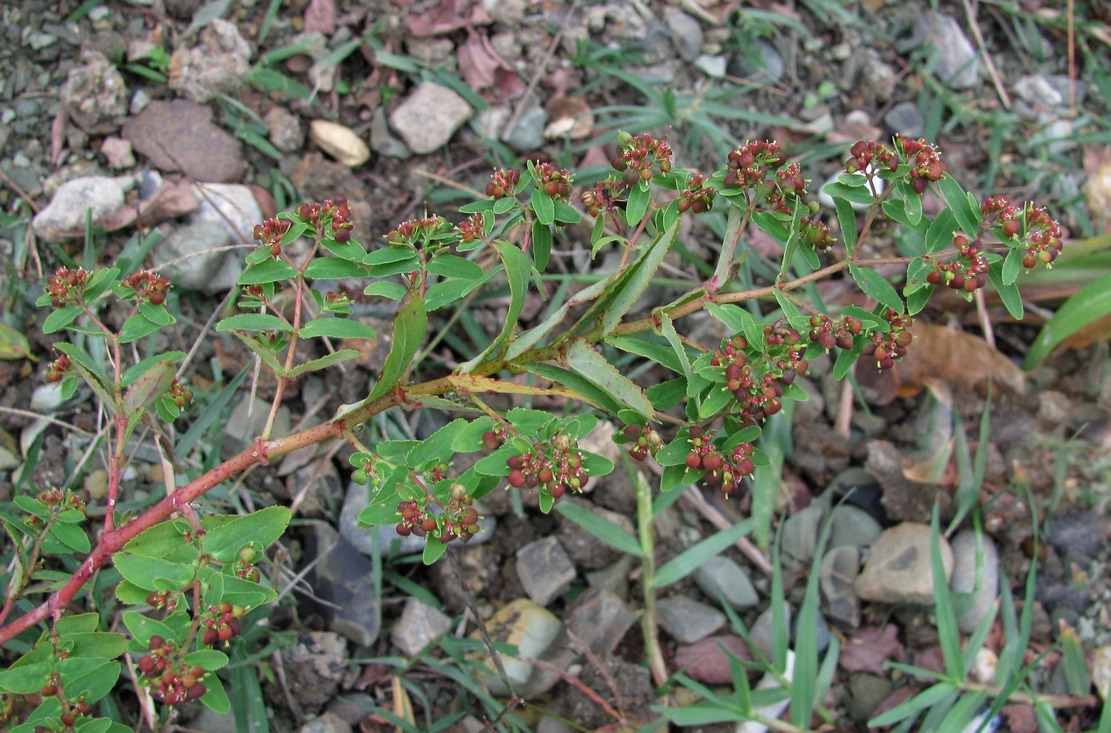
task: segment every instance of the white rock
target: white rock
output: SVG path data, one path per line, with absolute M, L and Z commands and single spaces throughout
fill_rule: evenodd
M 394 129 L 413 152 L 419 154 L 431 153 L 448 143 L 457 129 L 473 115 L 473 110 L 467 102 L 453 90 L 433 82 L 423 82 L 390 114 L 389 121 Z
M 253 228 L 263 220 L 261 209 L 250 187 L 241 184 L 200 183 L 192 185 L 193 190 L 199 202 L 199 207 L 189 216 L 189 222 L 194 225 L 203 222 L 217 223 L 224 227 L 232 241 L 242 244 L 253 243 Z
M 36 234 L 49 241 L 55 241 L 83 234 L 86 223 L 86 211 L 90 212 L 93 226 L 101 225 L 124 204 L 124 188 L 118 179 L 101 176 L 91 176 L 72 180 L 59 187 L 51 201 L 33 220 L 33 228 Z
M 965 612 L 958 617 L 958 628 L 965 633 L 972 633 L 991 611 L 998 593 L 999 575 L 999 557 L 994 542 L 986 535 L 982 535 L 981 548 L 978 552 L 976 532 L 970 530 L 963 530 L 954 537 L 951 545 L 955 561 L 951 584 L 951 590 L 955 593 L 975 593 L 972 604 Z
M 365 163 L 370 158 L 370 150 L 367 144 L 353 131 L 342 125 L 325 120 L 314 120 L 310 127 L 310 138 L 319 148 L 345 166 L 353 168 Z
M 932 604 L 934 600 L 934 585 L 931 560 L 931 529 L 928 525 L 906 522 L 884 531 L 870 547 L 869 556 L 863 571 L 855 580 L 854 586 L 858 596 L 863 599 L 892 604 L 899 603 Z M 945 583 L 949 582 L 953 566 L 953 554 L 947 541 L 943 536 L 939 539 Z

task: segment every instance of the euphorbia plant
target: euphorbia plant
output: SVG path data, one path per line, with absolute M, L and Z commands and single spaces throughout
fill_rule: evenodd
M 256 567 L 290 520 L 290 510 L 273 506 L 245 516 L 201 515 L 191 504 L 219 484 L 296 449 L 334 439 L 350 443 L 354 481 L 367 485 L 371 499 L 360 520 L 426 539 L 424 560 L 433 563 L 454 541 L 467 542 L 478 529 L 475 501 L 505 485 L 536 494 L 541 512 L 614 467 L 609 460 L 579 447 L 603 416 L 633 459 L 659 461 L 665 492 L 700 481 L 735 497 L 757 471 L 772 469 L 757 443 L 764 421 L 807 395 L 796 380 L 819 354 L 832 353 L 834 376 L 843 377 L 862 356 L 871 368 L 890 369 L 913 345 L 913 321 L 939 285 L 970 295 L 990 283 L 1013 316 L 1022 316 L 1016 281 L 1025 268 L 1051 263 L 1061 247 L 1062 230 L 1042 209 L 993 197 L 979 203 L 948 174 L 936 148 L 921 140 L 856 143 L 839 180 L 825 187 L 835 204 L 832 220 L 824 221 L 798 165 L 774 142 L 751 142 L 731 152 L 722 169 L 708 176 L 676 167 L 665 141 L 621 133 L 612 173 L 579 196 L 592 223 L 592 255 L 616 246 L 621 262 L 614 271 L 556 304 L 539 324 L 520 323 L 529 292 L 540 286 L 564 229 L 584 218 L 572 202 L 574 175 L 545 162 L 493 173 L 484 199 L 467 204 L 453 221 L 435 215 L 402 223 L 369 249 L 350 237 L 350 212 L 343 197 L 304 206 L 255 227 L 258 247 L 246 257 L 237 312 L 216 328 L 241 340 L 278 379 L 263 433 L 239 454 L 179 487 L 173 479 L 172 425 L 189 403 L 192 392 L 175 378 L 184 352 L 157 353 L 132 363 L 133 343 L 172 324 L 167 280 L 152 272 L 58 270 L 39 304 L 54 308 L 43 328 L 74 333 L 49 371 L 67 398 L 82 384 L 92 387 L 109 422 L 107 498 L 95 548 L 88 539 L 85 507 L 71 492 L 54 489 L 18 498 L 4 516 L 17 555 L 0 618 L 0 642 L 31 649 L 0 677 L 8 717 L 25 712 L 27 729 L 89 725 L 94 703 L 115 685 L 125 653 L 140 688 L 169 706 L 197 698 L 219 711 L 229 706 L 215 671 L 229 661 L 221 649 L 249 622 L 248 611 L 275 598 Z M 352 283 L 369 281 L 362 293 L 396 300 L 391 349 L 368 395 L 314 428 L 290 435 L 271 434 L 289 382 L 356 357 L 356 349 L 333 348 L 332 339 L 374 339 L 372 329 L 350 318 Z M 486 346 L 453 368 L 414 375 L 415 359 L 428 339 L 429 313 L 460 307 L 488 291 L 508 294 L 504 323 Z M 709 278 L 662 306 L 642 306 L 686 218 L 724 211 L 724 236 Z M 130 440 L 138 428 L 155 433 L 169 475 L 166 498 L 125 521 L 114 512 Z M 387 410 L 440 409 L 459 416 L 424 440 L 363 441 L 359 429 L 370 418 Z M 96 614 L 66 615 L 80 588 L 111 562 L 123 579 L 115 591 L 130 636 L 102 630 Z M 753 225 L 784 246 L 777 279 L 743 290 L 734 283 Z M 872 305 L 831 312 L 799 296 L 800 287 L 832 277 L 851 278 Z M 880 216 L 901 225 L 901 256 L 867 257 L 863 246 Z M 485 395 L 558 398 L 573 406 L 562 415 L 520 407 L 499 411 Z M 721 321 L 725 339 L 699 344 L 676 325 L 699 310 Z M 659 376 L 647 385 L 614 366 L 615 355 L 653 363 Z M 75 555 L 81 564 L 64 578 L 40 564 L 47 555 Z M 932 219 L 923 212 L 922 196 L 934 187 L 948 206 Z M 895 284 L 875 270 L 879 265 L 906 267 Z M 306 340 L 316 340 L 320 357 L 299 363 Z M 458 471 L 453 460 L 460 453 L 484 454 Z M 768 518 L 772 497 L 756 497 L 753 504 Z M 45 589 L 50 594 L 36 606 L 20 600 Z M 118 316 L 121 302 L 128 316 L 116 327 L 107 316 Z

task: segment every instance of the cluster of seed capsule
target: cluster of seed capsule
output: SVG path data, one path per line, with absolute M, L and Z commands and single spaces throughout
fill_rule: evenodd
M 561 432 L 548 441 L 534 441 L 530 450 L 509 457 L 506 462 L 510 472 L 507 478 L 509 485 L 515 488 L 539 489 L 548 493 L 555 499 L 559 499 L 569 490 L 575 493 L 581 492 L 588 478 L 583 468 L 583 456 L 572 439 Z
M 496 169 L 492 175 L 492 179 L 486 186 L 485 190 L 486 194 L 492 198 L 497 199 L 512 195 L 520 181 L 521 173 L 519 169 Z
M 913 338 L 909 330 L 914 324 L 913 318 L 888 308 L 884 315 L 890 327 L 888 332 L 874 331 L 869 335 L 870 341 L 863 350 L 864 355 L 873 359 L 878 369 L 883 370 L 891 369 L 900 360 L 905 356 Z
M 700 426 L 691 426 L 689 436 L 691 449 L 686 458 L 686 467 L 695 470 L 704 470 L 703 482 L 714 488 L 719 488 L 728 495 L 739 489 L 744 478 L 752 475 L 755 469 L 752 459 L 754 448 L 750 443 L 742 443 L 727 451 L 722 451 L 713 443 L 713 432 L 705 432 Z
M 808 363 L 802 358 L 806 346 L 801 335 L 784 319 L 764 328 L 764 340 L 768 347 L 766 352 L 755 356 L 750 355 L 748 340 L 742 335 L 736 335 L 722 342 L 721 348 L 716 349 L 711 359 L 711 366 L 724 367 L 725 388 L 732 393 L 736 401 L 731 413 L 738 418 L 742 427 L 756 424 L 783 410 L 781 399 L 785 387 L 793 383 L 796 376 L 807 373 Z
M 412 244 L 419 239 L 426 239 L 442 231 L 448 222 L 440 216 L 433 214 L 423 218 L 406 220 L 399 224 L 397 228 L 390 231 L 387 235 L 387 239 L 391 244 L 404 243 Z
M 182 661 L 180 651 L 175 643 L 156 635 L 151 638 L 148 646 L 149 652 L 138 659 L 136 665 L 151 688 L 151 695 L 157 700 L 171 706 L 176 705 L 202 697 L 208 691 L 202 681 L 206 673 L 204 669 L 195 665 L 187 665 Z
M 326 199 L 320 203 L 309 203 L 301 205 L 298 209 L 298 215 L 301 221 L 312 226 L 318 236 L 323 236 L 330 231 L 333 238 L 339 243 L 344 243 L 350 240 L 352 226 L 351 213 L 346 196 L 337 196 L 332 199 Z
M 52 307 L 57 308 L 76 303 L 83 291 L 84 287 L 89 281 L 91 274 L 82 268 L 71 269 L 63 266 L 58 268 L 48 280 L 45 290 L 50 297 Z
M 936 268 L 927 274 L 927 282 L 934 285 L 943 285 L 952 289 L 970 293 L 982 288 L 987 284 L 989 265 L 983 254 L 983 243 L 979 238 L 971 240 L 963 234 L 956 234 L 951 242 L 958 253 L 947 262 L 938 262 Z
M 648 455 L 656 455 L 663 446 L 663 440 L 659 433 L 650 425 L 639 426 L 635 425 L 627 425 L 623 432 L 625 437 L 631 445 L 627 450 L 628 455 L 635 460 L 644 461 Z
M 163 275 L 151 271 L 141 270 L 131 274 L 122 281 L 121 285 L 134 291 L 136 301 L 140 303 L 148 302 L 154 305 L 162 305 L 165 301 L 165 294 L 171 287 L 170 281 Z
M 688 179 L 686 189 L 681 193 L 677 202 L 678 212 L 683 213 L 689 210 L 696 214 L 708 211 L 712 205 L 716 192 L 713 188 L 705 185 L 705 180 L 701 174 L 692 174 Z
M 854 346 L 856 337 L 862 333 L 863 325 L 861 321 L 850 316 L 835 320 L 824 314 L 812 315 L 809 322 L 811 329 L 808 335 L 811 343 L 816 343 L 822 348 L 827 351 L 834 347 L 844 350 L 851 350 Z
M 573 177 L 571 173 L 565 169 L 558 168 L 550 163 L 545 162 L 536 165 L 537 186 L 549 196 L 557 199 L 566 201 L 570 196 Z
M 277 257 L 281 254 L 280 241 L 292 225 L 291 221 L 287 219 L 269 218 L 261 224 L 255 226 L 253 230 L 253 238 L 263 246 L 268 248 L 272 256 Z
M 226 644 L 233 638 L 240 635 L 242 630 L 240 619 L 247 612 L 243 606 L 234 606 L 226 601 L 208 606 L 202 620 L 205 630 L 202 636 L 202 643 L 211 647 L 221 641 Z
M 671 172 L 673 153 L 667 142 L 655 138 L 646 133 L 634 136 L 618 136 L 621 143 L 621 152 L 611 160 L 612 167 L 622 174 L 622 181 L 629 189 L 641 181 L 650 181 L 656 171 L 663 173 Z

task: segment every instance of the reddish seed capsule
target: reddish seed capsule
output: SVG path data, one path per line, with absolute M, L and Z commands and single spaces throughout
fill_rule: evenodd
M 1022 264 L 1025 269 L 1031 269 L 1036 266 L 1038 262 L 1038 258 L 1033 255 L 1026 255 L 1023 259 Z
M 508 483 L 515 488 L 520 488 L 524 486 L 526 482 L 526 478 L 523 472 L 518 469 L 513 469 L 508 476 Z
M 550 489 L 550 493 L 554 499 L 558 500 L 564 495 L 566 491 L 566 487 L 562 484 L 557 484 Z
M 710 471 L 716 471 L 720 469 L 722 465 L 722 459 L 720 455 L 716 453 L 712 453 L 702 458 L 702 467 Z
M 929 272 L 926 278 L 927 282 L 933 285 L 937 285 L 941 284 L 942 280 L 942 274 L 940 270 L 935 269 Z
M 334 232 L 333 237 L 336 242 L 341 244 L 349 241 L 351 237 L 350 231 L 346 229 L 339 229 Z
M 560 191 L 560 187 L 557 183 L 553 181 L 549 181 L 545 186 L 544 191 L 550 196 L 554 196 L 558 195 Z
M 155 635 L 151 637 L 149 644 L 149 648 L 151 651 L 155 651 L 161 648 L 164 644 L 164 640 L 160 635 Z
M 695 469 L 702 467 L 703 462 L 701 456 L 692 451 L 686 456 L 686 464 L 688 468 Z
M 159 292 L 154 292 L 149 296 L 149 300 L 151 304 L 156 305 L 161 305 L 165 302 L 165 297 L 163 293 Z
M 545 468 L 540 471 L 538 475 L 539 481 L 543 484 L 547 484 L 551 482 L 554 478 L 553 472 L 549 469 Z

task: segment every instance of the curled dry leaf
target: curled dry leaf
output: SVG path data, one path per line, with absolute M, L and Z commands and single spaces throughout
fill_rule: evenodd
M 580 97 L 572 97 L 561 95 L 552 98 L 545 106 L 545 110 L 551 122 L 545 127 L 544 134 L 547 139 L 558 139 L 562 138 L 581 139 L 590 136 L 595 122 L 592 110 L 587 102 Z
M 490 24 L 492 20 L 481 3 L 475 3 L 470 0 L 443 0 L 420 14 L 406 16 L 405 26 L 414 37 L 426 37 L 447 34 L 466 27 Z

